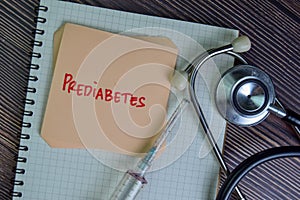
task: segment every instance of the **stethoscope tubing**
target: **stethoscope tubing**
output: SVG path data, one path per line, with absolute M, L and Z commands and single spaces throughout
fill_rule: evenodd
M 246 176 L 251 170 L 265 162 L 280 158 L 293 157 L 300 157 L 300 146 L 285 146 L 281 147 L 277 147 L 265 150 L 255 154 L 251 156 L 238 165 L 226 179 L 218 193 L 216 200 L 228 200 L 232 192 L 236 186 L 244 176 Z
M 213 148 L 214 153 L 221 167 L 226 174 L 227 176 L 231 173 L 230 172 L 224 160 L 221 152 L 218 146 L 210 129 L 199 102 L 197 98 L 196 99 L 195 88 L 195 84 L 197 75 L 201 67 L 206 61 L 215 56 L 223 53 L 227 53 L 233 56 L 238 58 L 243 63 L 247 64 L 247 62 L 238 54 L 230 51 L 233 49 L 231 45 L 228 45 L 217 49 L 212 49 L 196 58 L 194 62 L 184 71 L 190 76 L 188 77 L 190 85 L 189 90 L 191 101 L 196 112 L 200 122 L 202 126 L 210 144 Z M 237 186 L 235 189 L 241 199 L 243 200 L 244 198 L 239 188 Z

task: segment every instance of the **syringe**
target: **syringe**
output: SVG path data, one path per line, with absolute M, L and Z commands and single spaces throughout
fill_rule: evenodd
M 182 112 L 190 102 L 189 100 L 184 98 L 177 107 L 174 112 L 171 116 L 166 125 L 162 133 L 148 152 L 137 164 L 134 170 L 129 170 L 126 172 L 113 193 L 110 200 L 132 200 L 136 197 L 139 192 L 147 182 L 144 176 L 148 169 L 150 168 L 155 157 L 171 131 L 171 130 L 180 116 Z

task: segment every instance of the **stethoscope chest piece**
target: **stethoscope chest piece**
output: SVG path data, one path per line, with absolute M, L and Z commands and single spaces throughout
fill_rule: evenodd
M 269 113 L 268 108 L 274 103 L 275 99 L 275 93 L 273 84 L 269 76 L 263 71 L 256 67 L 249 65 L 239 65 L 230 69 L 224 73 L 217 87 L 216 94 L 216 104 L 218 109 L 220 113 L 225 119 L 234 124 L 242 126 L 246 126 L 255 125 L 259 123 L 267 117 Z

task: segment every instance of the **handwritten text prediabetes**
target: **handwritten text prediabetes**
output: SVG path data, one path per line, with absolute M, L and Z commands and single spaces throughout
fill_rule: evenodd
M 96 81 L 92 82 L 96 85 L 85 84 L 79 83 L 75 80 L 73 79 L 73 75 L 69 73 L 65 73 L 64 77 L 62 90 L 67 92 L 76 94 L 78 96 L 83 96 L 92 97 L 96 100 L 102 100 L 108 102 L 121 103 L 128 104 L 131 106 L 139 108 L 144 107 L 145 107 L 145 102 L 146 98 L 143 96 L 139 97 L 135 96 L 131 93 L 114 91 L 110 89 L 106 88 L 98 88 L 96 87 L 97 83 Z

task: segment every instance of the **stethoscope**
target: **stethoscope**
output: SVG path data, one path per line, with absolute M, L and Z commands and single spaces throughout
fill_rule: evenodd
M 196 89 L 196 77 L 198 76 L 200 68 L 207 61 L 213 57 L 224 53 L 232 56 L 237 59 L 240 64 L 231 68 L 224 73 L 221 78 L 217 87 L 216 92 L 215 99 L 219 113 L 229 122 L 241 126 L 250 126 L 255 125 L 261 122 L 271 113 L 272 113 L 293 125 L 300 137 L 300 115 L 299 115 L 292 111 L 284 108 L 278 99 L 276 98 L 274 86 L 270 78 L 265 72 L 258 68 L 248 64 L 239 53 L 247 52 L 250 49 L 251 45 L 249 38 L 245 36 L 240 36 L 230 44 L 218 48 L 212 49 L 200 55 L 189 65 L 179 73 L 175 73 L 171 81 L 173 86 L 180 90 L 185 89 L 188 80 L 189 86 L 189 90 L 191 101 L 210 144 L 223 170 L 225 171 L 226 175 L 232 177 L 223 158 L 220 150 L 216 143 L 195 93 Z M 235 189 L 241 199 L 245 199 L 237 186 Z

